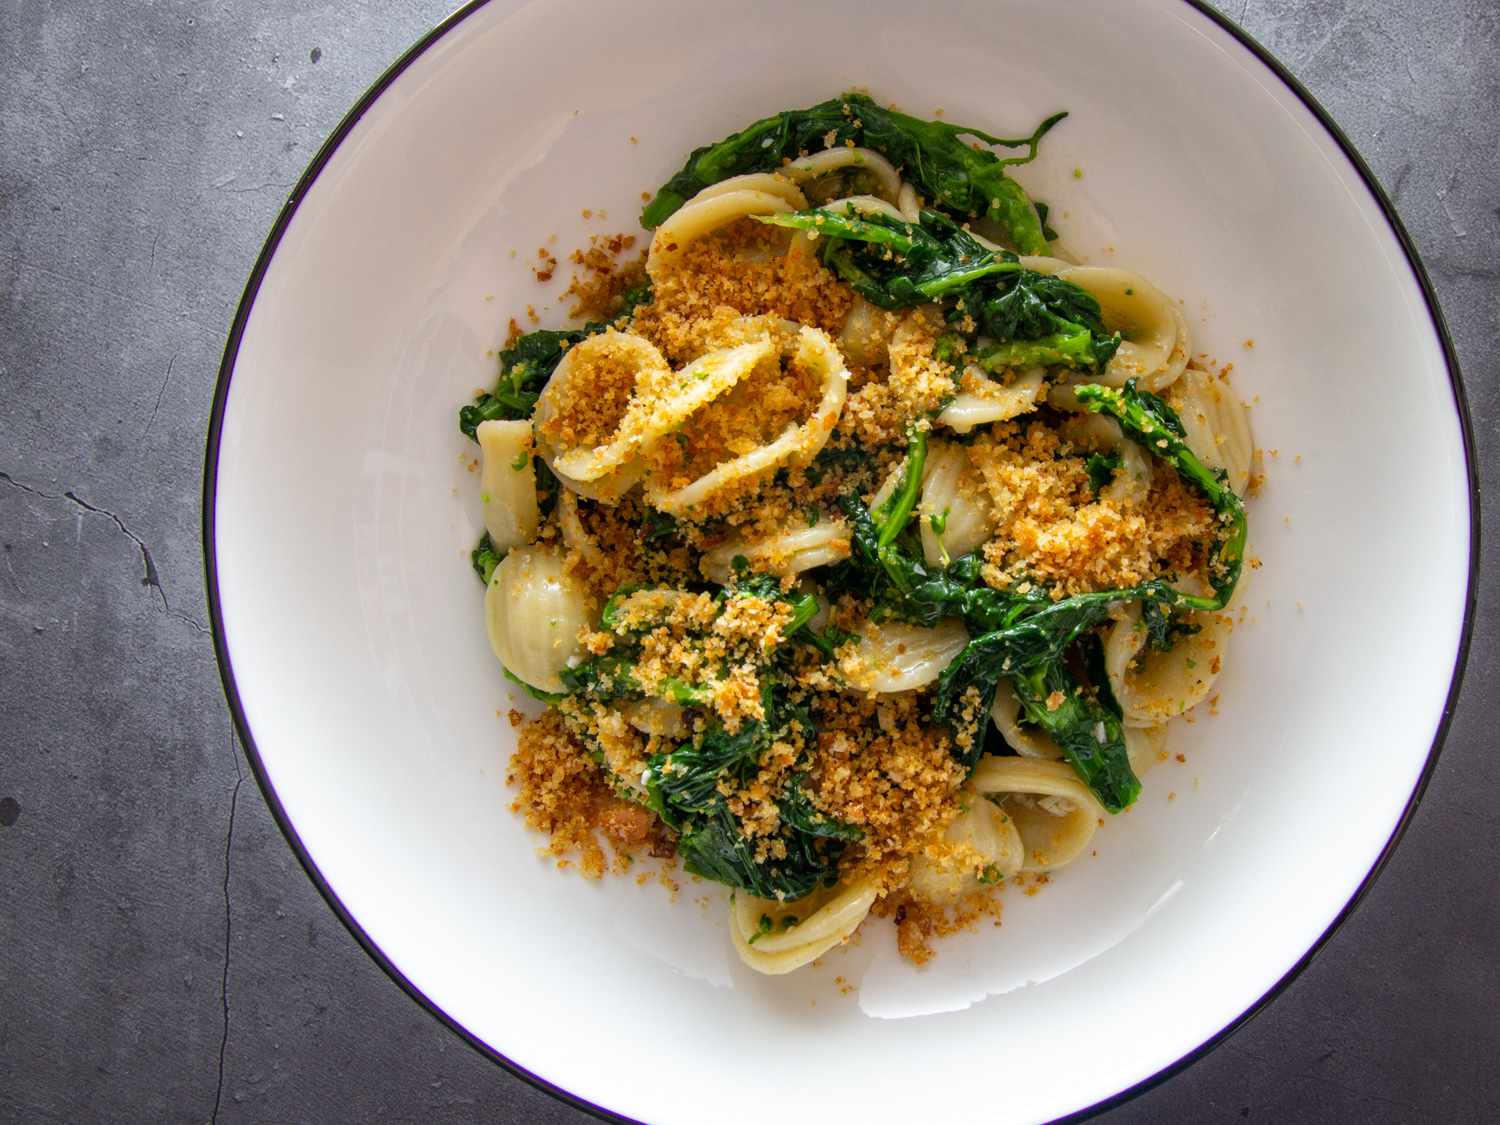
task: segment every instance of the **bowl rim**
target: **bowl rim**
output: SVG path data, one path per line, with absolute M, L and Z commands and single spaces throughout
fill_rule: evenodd
M 216 500 L 220 444 L 228 394 L 245 329 L 264 277 L 297 209 L 340 146 L 374 104 L 415 61 L 474 14 L 487 7 L 492 0 L 470 0 L 435 24 L 381 73 L 333 129 L 296 182 L 278 214 L 252 268 L 231 323 L 217 377 L 206 441 L 201 496 L 205 592 L 217 664 L 234 728 L 254 778 L 281 833 L 324 900 L 369 957 L 418 1004 L 481 1055 L 542 1092 L 601 1120 L 640 1125 L 636 1120 L 584 1099 L 528 1070 L 480 1039 L 445 1011 L 397 968 L 349 911 L 313 861 L 270 781 L 237 690 L 221 608 L 216 549 Z M 1082 1121 L 1121 1105 L 1159 1085 L 1207 1055 L 1272 1002 L 1304 970 L 1367 895 L 1407 829 L 1425 793 L 1450 728 L 1462 685 L 1475 621 L 1480 553 L 1480 497 L 1475 436 L 1456 351 L 1429 275 L 1390 198 L 1354 145 L 1310 91 L 1254 37 L 1204 0 L 1180 0 L 1230 35 L 1296 96 L 1336 144 L 1378 206 L 1418 286 L 1444 358 L 1460 428 L 1468 493 L 1469 555 L 1463 618 L 1447 696 L 1425 763 L 1398 820 L 1365 877 L 1326 929 L 1275 983 L 1228 1024 L 1170 1064 L 1113 1095 L 1054 1120 L 1053 1125 Z

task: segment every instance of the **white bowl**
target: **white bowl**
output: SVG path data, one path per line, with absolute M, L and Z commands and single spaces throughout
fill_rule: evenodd
M 1233 27 L 1184 0 L 978 3 L 514 3 L 468 6 L 402 58 L 350 114 L 316 158 L 272 232 L 234 323 L 215 404 L 206 475 L 206 534 L 215 631 L 229 696 L 256 776 L 291 843 L 335 909 L 385 969 L 478 1048 L 578 1103 L 650 1121 L 762 1122 L 788 1104 L 806 1119 L 942 1120 L 1034 1121 L 1092 1107 L 1156 1076 L 1220 1038 L 1302 964 L 1366 886 L 1413 809 L 1445 724 L 1467 635 L 1473 490 L 1462 394 L 1430 290 L 1408 242 L 1366 169 L 1302 89 Z M 813 103 L 856 84 L 911 110 L 1015 134 L 1060 107 L 1073 112 L 1017 178 L 1051 206 L 1068 244 L 1087 258 L 1130 266 L 1184 299 L 1199 349 L 1231 362 L 1266 455 L 1267 485 L 1252 506 L 1252 552 L 1265 563 L 1241 587 L 1249 622 L 1233 639 L 1218 710 L 1176 733 L 1188 764 L 1158 767 L 1138 808 L 1100 830 L 1096 850 L 1033 899 L 1011 894 L 1003 924 L 950 939 L 921 971 L 899 959 L 888 923 L 870 923 L 860 943 L 791 978 L 764 979 L 741 968 L 727 938 L 722 889 L 685 881 L 679 899 L 626 878 L 593 885 L 540 861 L 504 786 L 513 700 L 485 641 L 479 587 L 465 558 L 479 530 L 477 492 L 454 411 L 495 369 L 487 354 L 529 302 L 561 316 L 529 272 L 539 244 L 567 251 L 588 233 L 632 229 L 639 204 L 694 148 L 775 110 Z

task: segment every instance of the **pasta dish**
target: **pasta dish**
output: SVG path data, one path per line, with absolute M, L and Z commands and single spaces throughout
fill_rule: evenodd
M 478 443 L 484 535 L 474 552 L 490 642 L 506 676 L 546 706 L 521 726 L 509 773 L 518 809 L 558 860 L 592 875 L 625 870 L 642 850 L 731 889 L 730 936 L 744 963 L 764 973 L 788 973 L 847 941 L 870 914 L 893 919 L 902 953 L 921 963 L 933 938 L 997 913 L 1003 887 L 1036 885 L 1088 852 L 1095 829 L 1133 804 L 1176 719 L 1211 697 L 1233 623 L 1226 611 L 1243 568 L 1253 448 L 1244 405 L 1192 345 L 1181 306 L 1135 272 L 1077 262 L 1007 168 L 1029 162 L 1060 113 L 1021 139 L 904 115 L 856 93 L 776 115 L 693 152 L 641 213 L 651 239 L 643 261 L 602 268 L 579 292 L 587 324 L 511 334 L 495 385 L 460 410 L 460 429 Z

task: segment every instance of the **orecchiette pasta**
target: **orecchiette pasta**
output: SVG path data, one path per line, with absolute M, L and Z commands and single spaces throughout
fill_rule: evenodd
M 897 206 L 893 203 L 874 195 L 858 195 L 840 198 L 823 205 L 826 210 L 842 213 L 848 208 L 862 214 L 879 214 L 900 221 L 905 221 L 903 214 Z
M 648 698 L 627 703 L 622 709 L 624 716 L 632 727 L 644 734 L 668 737 L 681 737 L 689 731 L 684 707 L 666 700 L 655 698 Z
M 1187 363 L 1189 343 L 1186 322 L 1177 304 L 1144 278 L 1124 270 L 1108 267 L 1071 267 L 1057 272 L 1056 276 L 1082 288 L 1099 302 L 1106 328 L 1120 331 L 1124 338 L 1102 377 L 1095 380 L 1119 387 L 1130 379 L 1138 380 L 1143 389 L 1159 392 L 1179 377 Z
M 578 512 L 577 498 L 570 489 L 562 489 L 558 497 L 557 504 L 558 523 L 564 545 L 574 551 L 590 565 L 597 568 L 603 565 L 605 560 L 602 550 L 583 525 Z
M 929 846 L 912 860 L 907 884 L 915 898 L 937 905 L 953 903 L 985 882 L 992 883 L 1015 876 L 1023 869 L 1025 848 L 1015 822 L 1001 807 L 976 791 L 969 789 L 960 794 L 964 809 L 951 824 L 938 844 Z
M 704 576 L 715 582 L 726 583 L 731 579 L 733 559 L 743 555 L 752 570 L 781 575 L 795 574 L 847 558 L 850 552 L 849 528 L 843 521 L 824 521 L 812 527 L 795 528 L 751 545 L 735 538 L 706 553 L 701 560 L 700 568 Z
M 917 512 L 919 530 L 925 561 L 932 566 L 945 566 L 950 559 L 962 557 L 982 545 L 991 535 L 989 501 L 970 466 L 967 446 L 930 440 L 925 463 L 921 496 Z
M 884 693 L 909 691 L 931 684 L 967 644 L 969 637 L 962 623 L 955 619 L 947 619 L 930 628 L 898 622 L 868 623 L 857 630 L 863 640 L 841 651 L 839 670 L 848 684 L 858 691 Z
M 703 188 L 690 200 L 689 204 L 739 191 L 753 191 L 780 197 L 798 211 L 808 206 L 808 202 L 795 177 L 778 173 L 750 173 L 729 178 Z
M 841 331 L 838 343 L 841 350 L 850 363 L 860 366 L 873 366 L 886 362 L 890 339 L 899 321 L 898 315 L 872 305 L 862 297 L 855 296 Z
M 653 345 L 637 337 L 613 331 L 588 339 L 569 352 L 545 388 L 537 406 L 538 425 L 544 433 L 555 409 L 549 395 L 578 393 L 572 382 L 598 351 L 613 361 L 632 363 L 636 372 L 635 389 L 608 440 L 592 445 L 580 445 L 554 450 L 551 464 L 555 473 L 570 480 L 590 483 L 616 471 L 703 406 L 732 387 L 771 353 L 774 346 L 768 334 L 741 345 L 706 354 L 678 372 L 672 372 Z M 588 357 L 570 365 L 572 357 L 590 348 L 599 341 Z
M 967 434 L 978 426 L 1010 419 L 1034 410 L 1045 389 L 1045 370 L 1039 367 L 1015 372 L 1005 381 L 991 378 L 975 365 L 968 365 L 959 376 L 959 391 L 937 416 L 937 422 L 960 434 Z
M 898 207 L 904 219 L 908 222 L 916 222 L 920 219 L 921 200 L 915 188 L 909 183 L 903 182 L 900 191 L 897 202 Z
M 1246 408 L 1227 383 L 1200 369 L 1189 367 L 1171 389 L 1169 397 L 1182 422 L 1188 447 L 1208 466 L 1226 470 L 1231 488 L 1242 496 L 1246 491 L 1253 463 L 1254 449 Z
M 677 211 L 657 228 L 648 251 L 647 272 L 654 279 L 659 279 L 691 242 L 740 219 L 753 216 L 788 212 L 799 209 L 795 203 L 789 202 L 786 192 L 774 193 L 766 190 L 738 189 L 704 197 L 700 194 Z
M 486 625 L 492 649 L 503 666 L 515 677 L 540 690 L 557 693 L 564 689 L 559 673 L 580 655 L 579 632 L 590 623 L 584 592 L 564 573 L 561 555 L 545 547 L 534 545 L 512 549 L 496 567 L 485 595 Z
M 496 551 L 503 552 L 530 542 L 536 537 L 539 521 L 534 467 L 531 459 L 532 435 L 530 422 L 486 420 L 475 429 L 481 452 L 481 498 L 485 526 Z
M 744 964 L 764 974 L 781 975 L 807 964 L 849 939 L 872 907 L 879 891 L 874 882 L 863 880 L 816 892 L 802 899 L 786 902 L 758 898 L 743 891 L 736 892 L 731 903 L 730 936 Z
M 870 149 L 841 145 L 786 163 L 781 171 L 801 184 L 851 168 L 857 168 L 868 174 L 882 197 L 893 203 L 897 201 L 903 184 L 895 168 L 885 157 Z
M 844 405 L 849 375 L 841 356 L 825 332 L 804 326 L 798 332 L 792 363 L 811 373 L 822 388 L 821 399 L 812 414 L 801 425 L 792 425 L 772 441 L 749 452 L 721 463 L 704 475 L 681 487 L 672 488 L 648 475 L 646 479 L 647 494 L 652 504 L 663 511 L 676 515 L 702 503 L 719 490 L 737 481 L 753 477 L 789 462 L 804 462 L 811 459 L 826 443 Z
M 1022 757 L 1010 758 L 987 756 L 980 761 L 969 781 L 974 791 L 995 797 L 1014 823 L 1024 847 L 1023 871 L 1047 871 L 1071 862 L 1088 844 L 1104 811 L 1090 790 L 1080 781 L 1075 771 L 1064 762 Z
M 617 436 L 642 378 L 671 372 L 657 348 L 638 337 L 611 330 L 589 338 L 567 350 L 539 396 L 532 422 L 537 451 L 563 484 L 594 500 L 617 500 L 639 480 L 643 470 L 636 456 L 640 442 L 623 441 Z M 594 383 L 608 377 L 615 393 L 604 397 Z M 587 402 L 587 409 L 579 409 L 578 402 Z
M 1008 679 L 1002 678 L 999 682 L 991 709 L 991 718 L 1007 745 L 1021 756 L 1053 760 L 1060 760 L 1064 753 L 1049 736 L 1037 729 L 1022 723 L 1021 704 Z
M 1120 706 L 1127 726 L 1151 727 L 1180 715 L 1206 698 L 1219 672 L 1233 622 L 1226 614 L 1194 612 L 1187 615 L 1187 624 L 1199 631 L 1180 635 L 1166 652 L 1148 649 L 1139 606 L 1132 604 L 1120 610 L 1120 617 L 1110 629 L 1105 639 L 1105 666 L 1112 690 Z
M 1152 478 L 1152 467 L 1148 456 L 1137 443 L 1124 436 L 1117 422 L 1110 418 L 1094 414 L 1081 414 L 1067 420 L 1061 428 L 1061 435 L 1083 451 L 1114 453 L 1120 458 L 1120 464 L 1111 481 L 1102 488 L 1100 496 L 1122 504 L 1142 505 L 1149 495 Z

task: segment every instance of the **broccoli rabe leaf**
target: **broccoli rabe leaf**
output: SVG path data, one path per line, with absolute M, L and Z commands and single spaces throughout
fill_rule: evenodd
M 991 371 L 1038 365 L 1065 365 L 1074 369 L 1102 370 L 1119 346 L 1121 337 L 1106 330 L 1097 300 L 1072 282 L 1026 269 L 1000 283 L 982 288 L 974 300 L 964 301 L 963 310 L 974 317 L 981 333 L 997 342 L 978 351 L 976 358 L 979 365 Z
M 837 859 L 843 845 L 801 835 L 796 838 L 809 846 L 789 850 L 785 859 L 756 860 L 754 843 L 742 833 L 739 823 L 725 805 L 719 804 L 710 816 L 695 819 L 685 824 L 678 837 L 677 850 L 688 872 L 750 893 L 760 898 L 792 901 L 804 897 L 820 887 L 832 885 L 838 877 Z
M 762 755 L 775 741 L 794 735 L 808 741 L 815 735 L 811 719 L 805 709 L 790 707 L 768 681 L 762 696 L 763 720 L 746 723 L 733 733 L 715 721 L 691 743 L 651 758 L 646 775 L 647 805 L 679 833 L 678 848 L 687 871 L 766 898 L 796 899 L 836 880 L 838 860 L 846 843 L 860 838 L 860 831 L 818 811 L 802 788 L 802 776 L 792 775 L 778 804 L 781 818 L 776 837 L 784 844 L 784 858 L 757 857 L 756 845 L 747 838 L 719 788 L 724 781 L 744 783 L 756 775 Z
M 1123 724 L 1118 713 L 1087 693 L 1062 662 L 1055 660 L 1010 678 L 1026 719 L 1047 734 L 1062 750 L 1067 761 L 1109 812 L 1118 813 L 1134 802 L 1142 788 L 1131 767 L 1125 745 Z
M 476 397 L 475 401 L 460 408 L 459 429 L 473 439 L 478 425 L 488 420 L 529 418 L 542 388 L 568 349 L 588 334 L 585 330 L 540 330 L 525 335 L 500 353 L 501 374 L 495 388 Z
M 1148 599 L 1142 602 L 1142 626 L 1146 632 L 1146 644 L 1153 651 L 1169 651 L 1181 637 L 1197 634 L 1201 631 L 1201 625 L 1187 621 L 1182 613 L 1174 613 L 1169 607 L 1158 601 Z
M 858 827 L 839 820 L 823 812 L 813 804 L 804 787 L 805 774 L 797 774 L 790 777 L 782 798 L 778 805 L 782 822 L 796 831 L 810 836 L 856 843 L 863 838 L 864 832 Z
M 717 722 L 694 741 L 665 754 L 655 756 L 649 764 L 646 777 L 647 802 L 669 826 L 680 830 L 686 817 L 710 815 L 723 799 L 717 788 L 721 780 L 728 778 L 741 783 L 748 781 L 757 771 L 761 753 L 770 746 L 771 729 L 766 721 L 744 723 L 733 733 Z M 769 684 L 763 687 L 763 706 L 769 711 L 773 706 Z
M 1047 242 L 1037 210 L 1022 188 L 1005 174 L 1005 167 L 1034 160 L 1039 140 L 1067 114 L 1058 113 L 1044 120 L 1028 138 L 1002 138 L 974 128 L 937 121 L 926 121 L 880 106 L 865 94 L 849 93 L 806 109 L 788 111 L 760 120 L 717 143 L 694 149 L 681 169 L 658 192 L 642 212 L 641 223 L 653 230 L 702 188 L 739 174 L 776 170 L 787 160 L 848 143 L 873 149 L 894 163 L 930 202 L 966 217 L 987 216 L 1006 232 L 1008 241 L 1021 253 L 1046 254 Z M 988 145 L 1025 150 L 1023 155 L 1004 157 L 971 143 L 976 140 Z
M 1122 457 L 1117 451 L 1089 453 L 1085 458 L 1085 467 L 1093 492 L 1098 493 L 1113 481 L 1122 464 Z
M 676 519 L 670 515 L 655 508 L 647 506 L 644 510 L 643 531 L 643 539 L 646 544 L 656 547 L 666 547 L 678 544 L 681 540 L 680 528 Z
M 824 239 L 826 262 L 867 300 L 883 308 L 894 309 L 935 301 L 989 276 L 1023 271 L 1014 254 L 992 252 L 947 216 L 929 209 L 921 211 L 919 223 L 909 223 L 881 213 L 860 214 L 850 205 L 757 217 L 762 222 L 811 232 Z
M 495 549 L 490 534 L 486 531 L 470 554 L 472 567 L 484 585 L 488 586 L 495 569 L 502 560 L 503 554 Z

